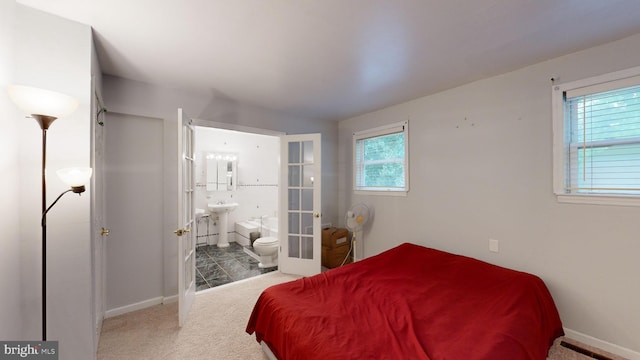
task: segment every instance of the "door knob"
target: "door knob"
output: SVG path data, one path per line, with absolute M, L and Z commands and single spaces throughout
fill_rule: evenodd
M 185 235 L 185 234 L 190 232 L 190 229 L 186 229 L 187 228 L 183 229 L 178 229 L 173 232 L 178 236 L 182 236 Z
M 316 213 L 318 212 L 314 213 L 313 215 L 315 218 L 319 218 L 320 217 L 320 213 Z
M 102 227 L 100 232 L 102 236 L 108 236 L 110 234 L 110 230 L 103 227 Z

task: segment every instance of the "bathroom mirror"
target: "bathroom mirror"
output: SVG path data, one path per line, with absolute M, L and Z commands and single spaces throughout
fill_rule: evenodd
M 237 169 L 237 155 L 233 154 L 211 153 L 205 153 L 206 165 L 206 187 L 207 191 L 232 191 L 236 189 Z

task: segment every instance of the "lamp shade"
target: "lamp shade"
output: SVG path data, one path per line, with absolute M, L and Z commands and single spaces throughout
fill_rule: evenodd
M 24 112 L 31 115 L 44 115 L 59 118 L 69 115 L 75 111 L 79 104 L 75 98 L 61 93 L 27 86 L 15 85 L 10 85 L 8 88 L 9 95 L 12 101 Z
M 84 186 L 88 182 L 91 177 L 92 173 L 92 168 L 65 168 L 57 171 L 58 177 L 66 184 L 72 187 Z

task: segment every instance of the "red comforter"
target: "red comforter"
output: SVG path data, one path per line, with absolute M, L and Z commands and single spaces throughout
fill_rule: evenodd
M 296 359 L 446 359 L 453 360 L 492 359 L 545 359 L 549 348 L 554 339 L 563 334 L 561 322 L 551 295 L 541 279 L 533 275 L 503 268 L 473 259 L 406 243 L 376 256 L 317 275 L 270 287 L 261 294 L 254 308 L 246 329 L 249 334 L 255 333 L 257 341 L 265 341 L 279 360 Z

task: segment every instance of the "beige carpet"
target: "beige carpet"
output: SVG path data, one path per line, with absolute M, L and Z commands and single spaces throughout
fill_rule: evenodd
M 296 278 L 276 271 L 261 276 L 207 290 L 198 294 L 186 325 L 182 328 L 178 327 L 177 304 L 161 305 L 104 320 L 98 351 L 98 360 L 157 359 L 219 359 L 240 360 L 263 359 L 262 351 L 259 344 L 245 332 L 245 327 L 255 302 L 262 291 L 269 286 Z
M 105 320 L 98 350 L 98 360 L 186 359 L 261 360 L 265 359 L 261 349 L 254 336 L 246 334 L 245 327 L 254 304 L 262 290 L 269 286 L 296 278 L 276 271 L 264 275 L 212 289 L 198 294 L 187 323 L 182 329 L 177 326 L 177 304 L 160 305 Z M 585 360 L 594 359 L 559 346 L 559 338 L 550 351 L 548 360 Z M 616 360 L 622 358 L 606 355 Z

